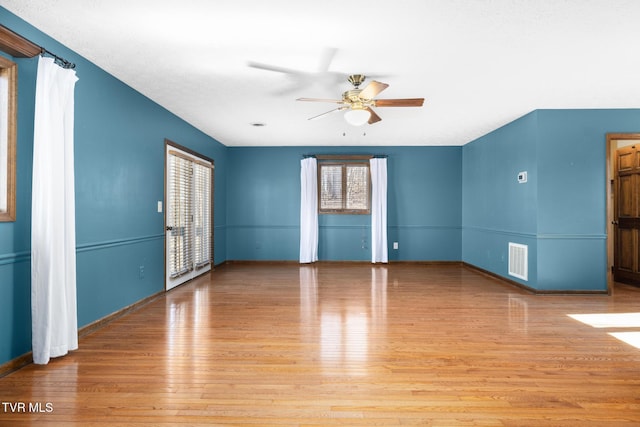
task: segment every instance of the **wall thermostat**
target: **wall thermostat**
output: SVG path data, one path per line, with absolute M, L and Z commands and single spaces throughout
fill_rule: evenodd
M 521 172 L 519 172 L 517 177 L 518 183 L 526 183 L 527 181 L 527 172 L 525 171 Z

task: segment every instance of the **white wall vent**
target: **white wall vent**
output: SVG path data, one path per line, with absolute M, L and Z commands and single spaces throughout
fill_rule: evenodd
M 528 246 L 520 244 L 509 242 L 508 274 L 526 281 L 528 280 Z

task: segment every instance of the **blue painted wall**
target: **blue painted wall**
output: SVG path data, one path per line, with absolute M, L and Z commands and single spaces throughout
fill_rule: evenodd
M 640 110 L 537 110 L 463 147 L 303 147 L 227 148 L 0 7 L 3 24 L 76 63 L 79 80 L 76 86 L 76 181 L 78 300 L 79 326 L 83 326 L 163 289 L 163 216 L 156 212 L 156 200 L 163 200 L 164 138 L 168 138 L 215 160 L 215 201 L 214 248 L 216 264 L 229 260 L 298 260 L 299 240 L 300 160 L 303 154 L 384 154 L 388 156 L 388 209 L 389 255 L 391 261 L 462 260 L 507 278 L 507 242 L 529 244 L 529 281 L 521 283 L 540 290 L 606 290 L 605 171 L 605 133 L 610 132 L 640 132 Z M 19 59 L 19 90 L 17 222 L 0 223 L 0 365 L 31 350 L 30 275 L 31 168 L 36 59 Z M 320 259 L 366 261 L 370 259 L 370 217 L 365 215 L 321 215 L 320 220 Z M 528 184 L 518 184 L 516 178 L 519 171 L 528 171 Z M 400 242 L 398 251 L 390 248 L 393 241 Z M 145 265 L 145 277 L 139 275 L 140 265 Z
M 638 132 L 640 128 L 640 110 L 537 110 L 463 147 L 463 261 L 520 282 L 535 289 L 547 291 L 605 291 L 607 269 L 606 240 L 606 134 L 616 132 Z M 509 241 L 529 245 L 529 280 L 525 282 L 507 275 L 507 253 Z M 528 171 L 528 184 L 517 184 L 517 172 Z
M 530 254 L 535 253 L 537 226 L 537 145 L 538 113 L 534 112 L 468 144 L 463 147 L 463 163 L 462 260 L 470 264 L 506 277 L 508 272 L 508 242 L 524 244 L 529 245 L 529 278 L 527 282 L 521 281 L 529 286 L 536 281 L 535 257 Z M 525 185 L 517 182 L 517 174 L 527 170 L 528 181 Z
M 164 286 L 164 253 L 163 214 L 156 212 L 157 200 L 164 200 L 164 143 L 165 137 L 215 160 L 215 262 L 223 262 L 226 258 L 226 147 L 191 126 L 86 60 L 0 7 L 3 25 L 75 63 L 78 77 L 75 94 L 75 136 L 78 322 L 81 327 L 162 290 Z M 0 364 L 31 351 L 30 255 L 31 188 L 34 103 L 37 59 L 14 59 L 18 66 L 17 221 L 9 223 L 0 223 Z M 140 277 L 139 266 L 144 266 L 144 277 Z
M 228 260 L 297 260 L 299 256 L 300 174 L 300 160 L 304 154 L 383 154 L 388 156 L 388 199 L 389 255 L 391 260 L 461 260 L 461 155 L 462 147 L 271 147 L 267 148 L 230 148 L 228 159 L 228 180 L 230 197 L 227 202 Z M 370 236 L 370 215 L 319 215 L 319 259 L 326 260 L 366 261 L 371 259 Z M 391 246 L 394 241 L 399 242 L 399 250 L 393 250 Z
M 606 133 L 631 133 L 640 131 L 640 109 L 619 110 L 538 110 L 539 123 L 538 166 L 538 211 L 537 215 L 538 229 L 538 288 L 547 290 L 605 290 L 607 273 L 606 230 Z

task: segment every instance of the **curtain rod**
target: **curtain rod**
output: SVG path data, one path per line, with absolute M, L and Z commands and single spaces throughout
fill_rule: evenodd
M 20 58 L 32 58 L 40 54 L 43 56 L 46 54 L 54 58 L 55 63 L 61 67 L 71 69 L 75 68 L 75 64 L 53 53 L 45 48 L 40 46 L 3 25 L 0 24 L 0 49 L 12 56 Z
M 74 69 L 75 67 L 75 63 L 73 63 L 53 53 L 42 47 L 41 48 L 41 55 L 44 56 L 45 54 L 50 56 L 54 58 L 54 62 L 63 68 L 68 69 Z
M 308 154 L 303 154 L 302 157 L 305 158 L 316 158 L 320 160 L 331 160 L 354 159 L 360 159 L 381 158 L 388 158 L 388 155 L 384 154 L 369 155 L 353 154 L 330 155 Z

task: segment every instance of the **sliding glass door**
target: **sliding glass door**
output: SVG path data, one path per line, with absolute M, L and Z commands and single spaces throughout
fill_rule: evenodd
M 166 290 L 171 289 L 211 269 L 212 255 L 212 216 L 213 162 L 167 143 L 166 147 L 165 220 L 165 237 Z

